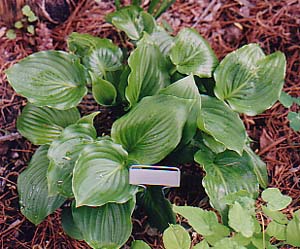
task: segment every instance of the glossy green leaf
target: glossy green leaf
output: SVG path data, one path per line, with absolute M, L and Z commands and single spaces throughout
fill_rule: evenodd
M 19 132 L 34 144 L 39 145 L 51 143 L 54 140 L 60 135 L 63 129 L 69 125 L 74 123 L 80 118 L 80 114 L 78 110 L 74 108 L 67 110 L 57 110 L 52 108 L 46 107 L 38 107 L 32 104 L 27 103 L 17 121 L 17 127 Z
M 217 215 L 212 211 L 207 211 L 200 208 L 193 207 L 187 206 L 177 206 L 173 205 L 173 211 L 181 215 L 188 220 L 188 222 L 193 228 L 196 232 L 202 235 L 206 238 L 210 236 L 211 240 L 214 236 L 214 240 L 217 241 L 229 235 L 230 231 L 227 227 L 219 223 L 218 220 Z
M 92 81 L 92 90 L 93 96 L 96 101 L 98 104 L 106 106 L 113 105 L 116 103 L 117 95 L 117 91 L 113 84 L 101 78 L 97 78 Z
M 245 154 L 241 157 L 237 153 L 230 151 L 226 151 L 222 153 L 216 155 L 206 148 L 201 148 L 195 155 L 195 161 L 202 165 L 206 171 L 206 175 L 203 180 L 203 185 L 207 194 L 209 195 L 211 205 L 223 214 L 226 209 L 226 204 L 222 200 L 225 196 L 231 193 L 237 192 L 240 190 L 245 190 L 252 194 L 256 195 L 258 191 L 258 182 L 255 174 L 252 169 L 247 157 Z
M 150 225 L 160 230 L 161 232 L 165 230 L 169 225 L 170 224 L 176 224 L 176 218 L 175 214 L 172 210 L 172 207 L 169 200 L 165 198 L 162 187 L 160 186 L 148 186 L 144 193 L 142 195 L 140 199 L 142 207 L 146 212 Z
M 129 185 L 129 174 L 127 164 L 128 155 L 121 145 L 115 144 L 108 140 L 101 140 L 85 146 L 79 156 L 74 167 L 72 185 L 73 191 L 76 201 L 76 207 L 84 205 L 91 206 L 100 206 L 110 202 L 124 203 L 133 197 L 137 190 L 137 186 Z
M 124 31 L 130 39 L 134 40 L 138 40 L 142 37 L 143 31 L 145 31 L 150 34 L 156 26 L 154 18 L 149 14 L 145 12 L 140 8 L 136 6 L 126 6 L 117 11 L 111 13 L 106 16 L 106 20 L 122 31 Z
M 229 226 L 235 230 L 236 232 L 240 232 L 244 237 L 248 238 L 252 237 L 253 234 L 255 229 L 252 215 L 246 209 L 241 206 L 239 202 L 236 202 L 230 207 L 228 215 L 229 221 Z
M 126 97 L 130 104 L 130 106 L 134 106 L 138 102 L 144 97 L 153 95 L 157 94 L 160 90 L 170 84 L 169 76 L 164 57 L 157 46 L 148 38 L 147 34 L 139 43 L 137 47 L 131 54 L 128 60 L 128 63 L 131 70 L 128 80 L 128 85 L 126 89 Z
M 247 248 L 243 246 L 238 244 L 238 243 L 231 238 L 225 238 L 221 240 L 222 241 L 217 242 L 213 248 L 216 249 L 245 249 Z
M 180 141 L 182 135 L 182 131 L 188 117 L 189 112 L 192 105 L 193 101 L 171 96 L 157 95 L 158 96 L 147 97 L 143 98 L 140 103 L 133 108 L 130 112 L 114 122 L 111 132 L 111 136 L 116 143 L 122 144 L 129 154 L 129 158 L 137 161 L 142 164 L 153 164 L 158 162 L 167 156 L 170 152 L 174 150 Z
M 265 163 L 261 160 L 259 156 L 254 153 L 251 148 L 246 145 L 244 148 L 245 153 L 249 158 L 248 162 L 249 161 L 253 171 L 254 171 L 257 177 L 259 183 L 262 188 L 266 188 L 268 185 L 268 178 L 267 167 Z
M 209 249 L 210 248 L 208 244 L 204 239 L 203 241 L 202 241 L 194 246 L 194 247 L 191 248 L 193 249 Z
M 82 240 L 84 239 L 82 233 L 77 226 L 74 221 L 71 208 L 64 208 L 61 215 L 61 221 L 64 232 L 69 236 L 74 239 L 78 240 Z
M 174 37 L 173 37 L 166 32 L 163 28 L 157 27 L 150 36 L 152 41 L 154 41 L 157 46 L 160 50 L 162 54 L 166 57 L 168 57 L 171 49 L 174 44 Z
M 215 140 L 213 136 L 211 136 L 206 133 L 202 133 L 201 136 L 202 134 L 203 143 L 215 153 L 217 154 L 220 153 L 224 152 L 226 149 L 225 145 Z
M 148 12 L 154 16 L 156 18 L 157 18 L 169 8 L 175 1 L 176 0 L 151 0 L 148 8 Z
M 201 95 L 201 99 L 202 103 L 201 111 L 198 117 L 198 128 L 205 132 L 214 137 L 215 140 L 223 144 L 227 149 L 235 151 L 241 155 L 246 142 L 246 133 L 245 128 L 242 121 L 239 117 L 237 113 L 233 112 L 228 106 L 221 101 L 213 97 L 210 97 L 206 95 Z
M 59 193 L 64 196 L 69 198 L 73 197 L 72 184 L 73 168 L 74 170 L 75 163 L 81 151 L 85 145 L 90 143 L 96 139 L 96 131 L 93 125 L 93 118 L 99 113 L 97 112 L 89 115 L 82 118 L 75 124 L 71 125 L 64 129 L 60 136 L 55 140 L 51 144 L 48 153 L 48 157 L 50 161 L 47 174 L 49 195 L 51 195 Z
M 264 206 L 262 206 L 262 209 L 263 213 L 273 220 L 280 224 L 284 224 L 283 225 L 288 223 L 288 220 L 285 214 L 284 214 L 279 211 L 274 211 Z
M 17 184 L 18 188 L 20 209 L 22 214 L 29 220 L 36 225 L 42 222 L 45 217 L 52 213 L 63 204 L 66 199 L 58 195 L 54 196 L 48 196 L 47 179 L 46 177 L 49 161 L 47 157 L 48 146 L 43 145 L 36 151 L 31 160 L 29 164 L 28 168 L 19 175 Z
M 106 204 L 100 207 L 89 207 L 85 206 L 77 208 L 73 207 L 72 212 L 76 226 L 79 228 L 82 233 L 84 239 L 92 248 L 99 249 L 118 249 L 126 242 L 130 235 L 132 230 L 131 216 L 135 205 L 135 203 L 132 199 L 122 204 L 110 203 Z
M 300 113 L 293 112 L 289 112 L 287 117 L 289 121 L 290 125 L 291 128 L 295 131 L 300 131 Z
M 268 188 L 262 192 L 262 199 L 268 203 L 267 206 L 270 210 L 276 211 L 277 210 L 281 210 L 285 208 L 292 202 L 292 198 L 286 195 L 282 195 L 282 194 L 279 189 L 275 188 Z
M 273 236 L 274 237 L 278 240 L 286 240 L 286 225 L 284 225 L 280 224 L 275 221 L 271 221 L 268 225 L 266 231 L 266 232 L 269 236 Z
M 163 243 L 165 248 L 168 249 L 188 249 L 190 248 L 191 240 L 188 232 L 180 225 L 172 225 L 172 224 L 164 231 L 163 236 Z
M 177 71 L 183 74 L 192 74 L 196 75 L 200 77 L 211 77 L 213 71 L 217 65 L 218 61 L 214 53 L 209 44 L 196 30 L 188 28 L 183 28 L 178 34 L 175 40 L 175 43 L 170 52 L 170 56 L 171 60 L 176 67 Z
M 131 245 L 131 249 L 151 249 L 151 247 L 143 241 L 141 240 L 137 240 L 133 241 Z
M 287 227 L 287 237 L 286 242 L 291 245 L 295 246 L 300 247 L 300 212 L 299 210 L 294 213 L 293 218 L 288 224 Z
M 85 73 L 84 67 L 79 63 L 79 59 L 74 55 L 59 51 L 44 51 L 35 53 L 27 57 L 11 67 L 6 72 L 8 80 L 16 92 L 25 97 L 31 102 L 38 106 L 47 106 L 59 109 L 68 109 L 77 106 L 85 94 L 87 93 Z
M 232 109 L 248 115 L 256 115 L 271 107 L 279 98 L 283 86 L 285 74 L 286 62 L 284 54 L 279 52 L 266 56 L 257 44 L 249 44 L 227 55 L 222 61 L 216 70 L 214 76 L 216 81 L 215 92 L 216 96 L 220 99 L 228 102 Z

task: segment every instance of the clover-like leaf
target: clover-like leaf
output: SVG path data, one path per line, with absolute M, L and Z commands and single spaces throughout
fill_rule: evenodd
M 52 108 L 46 107 L 38 107 L 32 104 L 27 103 L 17 121 L 17 127 L 19 132 L 34 144 L 39 145 L 45 144 L 49 144 L 59 136 L 64 128 L 71 124 L 75 123 L 80 117 L 80 114 L 77 108 L 73 108 L 66 110 L 57 110 Z
M 146 97 L 141 100 L 139 104 L 134 107 L 130 112 L 114 122 L 111 132 L 111 136 L 116 143 L 122 144 L 129 154 L 129 158 L 137 161 L 143 164 L 153 164 L 158 162 L 165 158 L 172 150 L 174 150 L 180 141 L 182 136 L 182 131 L 188 117 L 191 108 L 194 102 L 193 100 L 188 100 L 172 96 L 160 95 L 155 96 Z
M 163 236 L 163 243 L 165 248 L 168 249 L 188 249 L 190 248 L 191 240 L 188 232 L 180 225 L 172 225 L 172 224 L 164 231 Z
M 282 195 L 282 194 L 279 189 L 275 188 L 268 188 L 262 192 L 262 199 L 268 203 L 267 206 L 269 209 L 274 211 L 281 210 L 285 208 L 291 203 L 292 199 L 292 198 L 286 195 Z
M 138 102 L 144 97 L 154 95 L 158 93 L 163 88 L 170 84 L 170 80 L 164 57 L 157 46 L 150 39 L 148 35 L 147 34 L 139 43 L 136 49 L 133 51 L 128 60 L 128 63 L 131 70 L 128 80 L 128 85 L 126 89 L 126 97 L 130 104 L 130 106 L 134 106 Z
M 250 115 L 255 115 L 260 113 L 271 107 L 279 98 L 283 86 L 285 74 L 286 62 L 284 54 L 280 52 L 276 52 L 270 55 L 266 56 L 257 44 L 249 44 L 229 54 L 224 58 L 215 71 L 214 76 L 216 81 L 216 85 L 214 90 L 217 97 L 221 100 L 227 101 L 233 110 Z
M 73 191 L 76 201 L 76 207 L 84 205 L 91 206 L 100 206 L 109 202 L 124 203 L 133 197 L 137 190 L 137 187 L 129 184 L 129 174 L 127 166 L 127 161 L 128 155 L 121 145 L 113 143 L 109 140 L 101 140 L 84 146 L 74 167 L 72 185 Z
M 93 248 L 99 248 L 116 249 L 121 247 L 127 240 L 131 234 L 132 228 L 131 216 L 135 206 L 135 201 L 132 199 L 123 204 L 111 203 L 106 204 L 100 207 L 89 207 L 85 206 L 77 208 L 72 207 L 72 213 L 76 226 L 78 227 L 82 234 L 83 239 Z
M 74 55 L 61 51 L 44 51 L 35 53 L 27 57 L 11 67 L 6 72 L 8 80 L 16 92 L 25 97 L 31 102 L 38 106 L 47 106 L 59 109 L 69 109 L 78 105 L 85 94 L 87 93 L 85 73 L 84 67 L 79 63 L 79 59 Z
M 175 40 L 175 43 L 170 52 L 170 56 L 171 60 L 176 67 L 177 71 L 183 74 L 192 74 L 196 75 L 200 77 L 211 77 L 213 71 L 217 65 L 218 61 L 214 53 L 209 44 L 196 30 L 189 28 L 183 28 L 178 34 Z
M 47 157 L 47 153 L 49 146 L 43 145 L 36 151 L 31 160 L 27 169 L 20 174 L 18 178 L 18 190 L 20 201 L 19 199 L 21 213 L 29 220 L 36 225 L 42 222 L 45 217 L 53 212 L 62 205 L 65 200 L 66 199 L 59 195 L 51 196 L 48 195 L 47 178 L 46 178 L 49 161 Z
M 228 106 L 221 101 L 215 98 L 205 95 L 201 95 L 201 99 L 202 103 L 201 110 L 198 117 L 198 128 L 202 130 L 210 135 L 214 137 L 215 140 L 223 144 L 228 149 L 235 151 L 241 155 L 246 142 L 246 133 L 245 128 L 242 121 L 239 117 L 237 113 L 233 112 Z

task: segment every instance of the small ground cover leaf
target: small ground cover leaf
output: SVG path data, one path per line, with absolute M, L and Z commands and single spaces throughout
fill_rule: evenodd
M 188 249 L 190 248 L 191 240 L 188 232 L 180 225 L 172 225 L 172 224 L 164 231 L 163 236 L 163 242 L 166 249 Z
M 282 194 L 279 189 L 275 188 L 268 188 L 262 192 L 262 199 L 266 202 L 268 203 L 267 206 L 270 210 L 276 211 L 277 210 L 281 210 L 285 208 L 291 203 L 292 199 L 291 197 Z

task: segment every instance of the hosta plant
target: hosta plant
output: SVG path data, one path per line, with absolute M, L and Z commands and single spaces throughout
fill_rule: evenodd
M 296 211 L 293 215 L 293 218 L 289 220 L 286 215 L 279 211 L 285 208 L 290 204 L 292 199 L 288 196 L 284 195 L 276 188 L 268 188 L 262 192 L 262 199 L 265 203 L 258 205 L 255 210 L 255 200 L 252 194 L 244 190 L 239 191 L 225 196 L 221 201 L 228 206 L 229 210 L 226 224 L 219 223 L 218 218 L 215 212 L 201 209 L 202 208 L 187 206 L 173 206 L 173 210 L 185 218 L 189 224 L 197 233 L 202 235 L 204 238 L 201 242 L 193 246 L 189 234 L 182 225 L 172 225 L 164 231 L 163 238 L 164 245 L 166 249 L 190 249 L 191 247 L 195 249 L 206 249 L 210 248 L 221 249 L 230 249 L 234 248 L 245 249 L 274 249 L 278 248 L 284 244 L 289 244 L 295 246 L 300 246 L 300 212 Z M 264 217 L 272 221 L 268 224 L 263 224 Z M 257 219 L 262 220 L 262 227 Z M 273 244 L 269 243 L 272 237 Z
M 158 164 L 193 159 L 202 166 L 206 173 L 203 183 L 212 206 L 218 210 L 226 221 L 229 206 L 222 200 L 241 189 L 257 196 L 259 185 L 267 187 L 266 166 L 250 148 L 245 128 L 239 114 L 255 115 L 272 106 L 278 99 L 283 85 L 285 73 L 285 57 L 280 51 L 267 56 L 257 44 L 246 45 L 226 56 L 220 63 L 208 42 L 193 29 L 184 28 L 174 37 L 158 26 L 152 16 L 136 7 L 127 7 L 107 16 L 108 20 L 128 35 L 135 47 L 129 54 L 110 40 L 77 33 L 71 34 L 68 39 L 68 51 L 47 51 L 34 53 L 13 66 L 6 72 L 8 80 L 17 93 L 27 98 L 28 102 L 17 122 L 18 131 L 34 144 L 41 145 L 32 158 L 26 170 L 20 174 L 18 181 L 21 212 L 36 225 L 59 207 L 63 207 L 62 226 L 71 237 L 86 241 L 92 248 L 119 248 L 127 241 L 132 229 L 131 216 L 137 203 L 147 211 L 150 222 L 162 231 L 176 220 L 170 204 L 164 197 L 161 186 L 150 186 L 145 190 L 129 184 L 129 167 L 134 164 Z M 98 112 L 82 116 L 76 108 L 86 94 L 92 94 L 96 102 L 105 106 L 117 106 L 123 109 L 125 114 L 117 119 L 112 125 L 109 136 L 99 136 L 94 126 L 94 119 Z

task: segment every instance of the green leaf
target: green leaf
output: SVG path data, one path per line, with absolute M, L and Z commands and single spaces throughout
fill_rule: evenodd
M 294 213 L 293 218 L 288 224 L 287 227 L 287 235 L 286 242 L 291 245 L 295 246 L 300 247 L 300 212 L 299 210 Z
M 286 225 L 284 225 L 280 224 L 275 221 L 271 221 L 268 225 L 266 231 L 267 234 L 271 236 L 273 236 L 278 240 L 286 240 Z
M 98 77 L 92 81 L 92 90 L 93 96 L 97 103 L 101 105 L 108 106 L 113 105 L 116 103 L 117 95 L 117 91 L 113 84 L 101 78 Z
M 29 164 L 28 168 L 19 175 L 17 184 L 18 188 L 20 209 L 22 214 L 29 220 L 36 225 L 42 222 L 45 217 L 52 213 L 64 203 L 65 199 L 59 195 L 48 197 L 47 179 L 46 177 L 49 161 L 47 157 L 48 146 L 44 145 L 39 148 L 35 153 L 32 158 Z
M 163 236 L 163 243 L 165 248 L 168 249 L 189 249 L 191 244 L 191 240 L 189 234 L 182 226 L 178 225 L 172 225 L 172 224 L 164 231 Z
M 251 148 L 246 145 L 244 148 L 245 154 L 248 156 L 250 164 L 252 168 L 253 172 L 255 172 L 256 175 L 259 183 L 262 188 L 266 188 L 268 185 L 268 178 L 267 167 L 265 163 L 259 158 L 259 156 L 254 153 Z
M 48 157 L 50 161 L 47 174 L 49 195 L 51 195 L 59 193 L 64 196 L 71 198 L 73 197 L 72 184 L 73 170 L 76 162 L 81 151 L 85 145 L 90 143 L 96 139 L 96 131 L 93 125 L 93 118 L 100 112 L 96 112 L 82 118 L 75 124 L 71 125 L 64 129 L 60 136 L 55 140 L 51 143 L 48 153 Z
M 239 233 L 235 233 L 233 237 L 232 238 L 233 241 L 237 242 L 237 244 L 244 246 L 248 245 L 251 241 L 251 238 L 247 238 L 243 236 L 243 235 Z
M 160 50 L 162 54 L 166 57 L 168 57 L 171 49 L 174 44 L 174 37 L 173 37 L 166 32 L 163 28 L 157 27 L 155 31 L 150 35 L 152 41 L 154 41 L 157 46 Z
M 75 123 L 80 117 L 79 111 L 75 107 L 67 110 L 58 110 L 46 107 L 38 107 L 32 104 L 27 103 L 17 121 L 17 127 L 19 132 L 34 144 L 39 145 L 51 143 L 54 140 L 59 136 L 64 128 L 71 124 Z
M 176 148 L 181 139 L 182 131 L 188 117 L 190 109 L 193 104 L 193 101 L 171 96 L 157 95 L 159 96 L 144 97 L 130 112 L 114 122 L 111 132 L 111 136 L 116 143 L 122 144 L 129 154 L 129 158 L 137 161 L 142 164 L 153 164 L 158 162 L 165 158 L 168 154 Z
M 74 239 L 78 240 L 82 240 L 84 239 L 82 234 L 78 227 L 77 227 L 75 223 L 72 214 L 72 210 L 69 208 L 65 208 L 67 209 L 63 209 L 61 216 L 61 221 L 64 232 L 69 236 Z
M 134 241 L 133 241 L 131 245 L 131 249 L 150 249 L 152 248 L 143 241 L 141 240 L 136 240 Z
M 136 6 L 127 6 L 119 10 L 109 14 L 106 16 L 106 20 L 111 23 L 117 28 L 125 32 L 128 37 L 133 40 L 139 40 L 142 36 L 143 31 L 145 31 L 150 34 L 151 34 L 156 25 L 155 22 L 154 18 L 149 14 L 145 12 L 140 8 Z
M 19 29 L 23 28 L 23 23 L 21 21 L 17 21 L 16 23 L 15 21 L 14 27 L 18 29 Z
M 262 206 L 262 209 L 263 213 L 273 220 L 280 224 L 288 224 L 288 220 L 285 214 L 282 213 L 278 211 L 274 211 L 264 206 Z
M 170 55 L 171 60 L 176 67 L 177 71 L 183 74 L 192 74 L 196 75 L 200 77 L 211 77 L 213 71 L 218 63 L 218 61 L 215 55 L 208 42 L 201 36 L 200 36 L 196 30 L 188 28 L 183 28 L 178 34 L 175 40 L 175 43 L 171 50 Z
M 86 80 L 85 75 L 85 71 L 83 67 L 76 56 L 62 51 L 43 51 L 41 52 L 35 53 L 27 57 L 11 67 L 6 72 L 8 80 L 16 92 L 24 96 L 31 102 L 38 106 L 47 106 L 59 109 L 69 109 L 78 105 L 83 97 L 87 92 L 85 85 Z
M 229 235 L 230 231 L 227 227 L 219 223 L 218 220 L 217 215 L 212 211 L 207 211 L 200 208 L 187 206 L 177 206 L 173 205 L 173 211 L 181 215 L 188 220 L 188 222 L 196 232 L 202 235 L 207 239 L 209 235 L 211 240 L 217 241 Z
M 262 199 L 266 202 L 268 203 L 267 206 L 270 210 L 274 211 L 281 210 L 285 208 L 292 202 L 292 198 L 286 195 L 282 195 L 279 189 L 275 188 L 268 188 L 262 192 Z
M 227 101 L 233 110 L 253 116 L 262 112 L 271 107 L 279 98 L 284 82 L 286 62 L 284 54 L 279 52 L 266 56 L 257 44 L 249 44 L 227 55 L 222 61 L 215 71 L 214 76 L 216 81 L 215 92 L 216 96 L 221 100 Z
M 32 11 L 29 5 L 24 5 L 22 9 L 22 14 L 28 17 L 28 16 L 32 15 L 33 12 Z
M 129 184 L 129 175 L 127 165 L 127 152 L 123 149 L 121 145 L 115 144 L 108 140 L 101 140 L 85 146 L 82 150 L 74 167 L 72 185 L 73 191 L 76 201 L 76 207 L 84 205 L 91 206 L 100 206 L 110 202 L 124 203 L 133 197 L 137 191 L 137 187 Z
M 203 241 L 202 241 L 194 246 L 194 247 L 191 248 L 193 249 L 209 249 L 210 248 L 208 244 L 204 239 Z
M 141 205 L 142 205 L 144 210 L 145 210 L 149 220 L 150 225 L 159 229 L 161 232 L 165 230 L 169 225 L 170 224 L 176 224 L 176 217 L 173 211 L 172 212 L 172 207 L 168 199 L 166 199 L 163 193 L 162 187 L 158 186 L 148 186 L 144 193 L 141 197 Z
M 214 154 L 206 148 L 201 148 L 195 155 L 195 161 L 202 165 L 206 171 L 206 175 L 203 180 L 203 185 L 207 194 L 209 195 L 211 205 L 224 215 L 224 211 L 226 210 L 227 206 L 222 200 L 226 195 L 237 192 L 240 190 L 245 190 L 252 194 L 256 195 L 258 191 L 258 182 L 256 176 L 253 171 L 251 167 L 247 157 L 244 152 L 242 157 L 236 153 L 231 151 L 226 151 L 222 153 L 216 155 Z
M 215 140 L 214 137 L 211 136 L 206 133 L 202 133 L 201 136 L 202 134 L 203 143 L 215 153 L 217 154 L 220 153 L 224 152 L 226 149 L 226 147 L 221 143 Z
M 16 39 L 16 34 L 14 30 L 13 29 L 9 29 L 8 31 L 7 29 L 6 36 L 9 40 L 13 40 Z
M 221 101 L 213 97 L 210 97 L 205 95 L 201 95 L 202 104 L 201 111 L 198 117 L 198 128 L 205 132 L 214 137 L 215 140 L 225 145 L 226 148 L 235 151 L 241 155 L 246 142 L 246 133 L 245 128 L 242 121 L 239 117 L 237 113 L 233 112 L 228 106 Z
M 38 19 L 37 15 L 36 17 L 34 13 L 33 13 L 29 16 L 28 17 L 28 22 L 32 23 L 33 22 L 37 21 Z M 28 27 L 32 27 L 34 31 L 34 26 L 30 25 L 27 27 L 27 29 L 29 33 Z
M 158 0 L 151 0 L 148 8 L 148 12 L 154 16 L 156 18 L 157 18 L 167 10 L 175 1 L 176 0 L 162 0 L 164 1 Z
M 292 97 L 292 96 L 287 93 L 283 91 L 281 91 L 281 94 L 279 100 L 282 105 L 287 108 L 290 108 L 295 101 L 296 99 Z
M 225 238 L 221 240 L 222 241 L 217 242 L 213 248 L 216 249 L 245 249 L 247 248 L 243 246 L 238 244 L 238 243 L 231 238 Z
M 240 232 L 244 237 L 248 238 L 252 237 L 252 236 L 254 232 L 254 224 L 252 215 L 237 202 L 236 202 L 230 207 L 228 216 L 229 220 L 229 226 L 235 230 L 236 232 Z
M 159 49 L 148 37 L 147 34 L 139 43 L 137 47 L 131 54 L 128 60 L 128 63 L 131 70 L 128 80 L 128 85 L 126 89 L 126 97 L 130 104 L 130 106 L 134 106 L 138 102 L 144 97 L 153 95 L 157 94 L 160 90 L 170 84 L 170 80 L 168 72 L 166 65 L 165 60 Z
M 106 204 L 100 207 L 89 207 L 85 206 L 77 208 L 73 207 L 72 212 L 76 226 L 79 228 L 82 233 L 84 240 L 93 248 L 111 249 L 115 249 L 119 248 L 126 242 L 130 235 L 132 230 L 131 216 L 136 203 L 132 199 L 122 204 L 110 203 Z
M 254 246 L 259 249 L 264 249 L 268 248 L 266 249 L 272 248 L 270 242 L 269 243 L 270 237 L 269 238 L 268 234 L 258 233 L 260 234 L 256 234 L 252 237 L 251 241 Z
M 187 99 L 191 99 L 195 100 L 195 102 L 190 113 L 184 128 L 183 131 L 182 139 L 181 144 L 185 145 L 189 143 L 194 136 L 196 132 L 197 128 L 197 118 L 201 108 L 201 98 L 199 92 L 192 75 L 190 75 L 168 86 L 160 91 L 160 94 L 175 96 L 181 98 Z
M 287 117 L 289 121 L 290 125 L 291 128 L 295 131 L 300 131 L 300 113 L 293 112 L 289 112 Z

